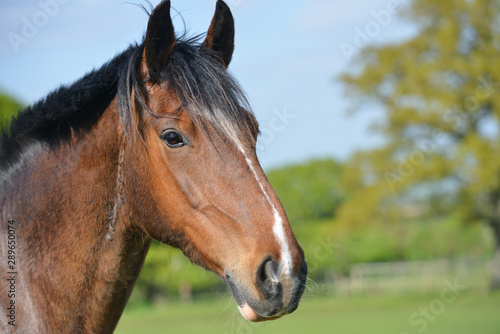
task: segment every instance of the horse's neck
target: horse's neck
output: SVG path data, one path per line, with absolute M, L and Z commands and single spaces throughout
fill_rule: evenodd
M 132 228 L 122 192 L 123 145 L 120 144 L 117 113 L 108 109 L 90 132 L 56 148 L 53 152 L 41 154 L 26 169 L 25 173 L 19 173 L 11 188 L 14 206 L 9 209 L 10 219 L 14 219 L 18 227 L 20 274 L 26 282 L 23 293 L 34 302 L 37 316 L 49 332 L 76 332 L 80 329 L 85 332 L 112 331 L 120 316 L 138 275 L 151 240 Z M 110 108 L 116 108 L 114 102 Z

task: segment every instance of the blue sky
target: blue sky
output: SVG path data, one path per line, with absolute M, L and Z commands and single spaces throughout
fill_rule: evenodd
M 340 73 L 353 67 L 348 54 L 355 51 L 354 47 L 363 43 L 383 44 L 402 40 L 415 32 L 414 28 L 396 18 L 392 5 L 404 6 L 407 0 L 355 0 L 351 1 L 317 0 L 299 1 L 227 0 L 235 18 L 236 30 L 235 51 L 230 69 L 247 93 L 263 132 L 259 145 L 259 156 L 265 169 L 314 158 L 329 157 L 345 159 L 355 151 L 379 144 L 381 139 L 369 131 L 369 125 L 383 114 L 374 108 L 352 116 L 347 115 L 348 102 L 343 95 L 342 88 L 334 79 Z M 147 17 L 140 8 L 129 3 L 146 4 L 141 0 L 40 0 L 3 0 L 0 4 L 0 88 L 28 104 L 36 101 L 61 84 L 71 83 L 93 68 L 101 65 L 130 44 L 141 39 L 147 24 Z M 189 32 L 195 34 L 206 32 L 215 8 L 215 0 L 173 0 L 172 5 L 183 17 Z M 177 33 L 183 32 L 183 23 L 178 14 L 174 20 Z M 153 6 L 160 0 L 153 0 Z

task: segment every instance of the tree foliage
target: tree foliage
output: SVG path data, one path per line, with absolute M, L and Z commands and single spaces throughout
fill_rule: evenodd
M 398 44 L 365 48 L 359 57 L 357 70 L 344 74 L 341 78 L 347 93 L 355 102 L 353 108 L 359 110 L 371 104 L 381 105 L 385 111 L 385 119 L 380 121 L 376 128 L 386 139 L 387 145 L 372 152 L 359 153 L 354 159 L 344 182 L 356 190 L 339 214 L 346 221 L 356 221 L 369 215 L 383 217 L 389 215 L 398 219 L 422 213 L 458 210 L 466 221 L 485 221 L 492 229 L 500 248 L 500 66 L 500 2 L 495 0 L 413 0 L 403 16 L 418 27 L 419 33 L 410 39 Z M 371 203 L 362 218 L 355 209 L 360 202 Z
M 339 183 L 342 167 L 340 163 L 330 159 L 324 159 L 322 160 L 315 160 L 302 164 L 288 166 L 271 171 L 267 175 L 269 181 L 274 188 L 284 207 L 291 223 L 303 221 L 306 219 L 315 219 L 333 217 L 344 196 L 339 188 Z
M 141 299 L 151 302 L 156 302 L 176 296 L 186 300 L 191 299 L 193 294 L 202 292 L 213 291 L 222 282 L 217 276 L 193 264 L 179 250 L 158 242 L 154 241 L 151 246 L 149 251 L 134 293 Z
M 5 128 L 10 121 L 18 112 L 22 108 L 22 104 L 12 97 L 4 93 L 0 92 L 0 132 Z

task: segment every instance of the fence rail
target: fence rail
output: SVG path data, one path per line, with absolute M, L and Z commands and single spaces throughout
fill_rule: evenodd
M 338 294 L 359 294 L 416 291 L 423 292 L 436 290 L 442 288 L 444 280 L 457 280 L 472 289 L 487 289 L 491 270 L 491 260 L 479 258 L 467 258 L 463 259 L 443 259 L 427 261 L 415 261 L 357 264 L 351 267 L 350 274 L 346 276 L 336 273 L 332 273 L 333 287 Z

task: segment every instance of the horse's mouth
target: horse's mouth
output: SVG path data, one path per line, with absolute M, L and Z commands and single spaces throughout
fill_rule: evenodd
M 238 306 L 238 308 L 243 317 L 248 320 L 254 322 L 259 322 L 278 319 L 287 314 L 289 313 L 287 312 L 281 313 L 278 315 L 271 316 L 267 317 L 263 316 L 260 315 L 256 312 L 246 303 L 242 306 Z
M 225 280 L 229 286 L 241 314 L 246 320 L 254 322 L 260 322 L 278 319 L 286 315 L 291 313 L 297 309 L 299 301 L 302 295 L 304 282 L 300 281 L 297 286 L 293 289 L 293 296 L 288 305 L 283 305 L 283 290 L 272 299 L 261 299 L 257 300 L 248 296 L 251 296 L 246 290 L 244 286 L 237 284 L 230 276 L 226 275 Z

